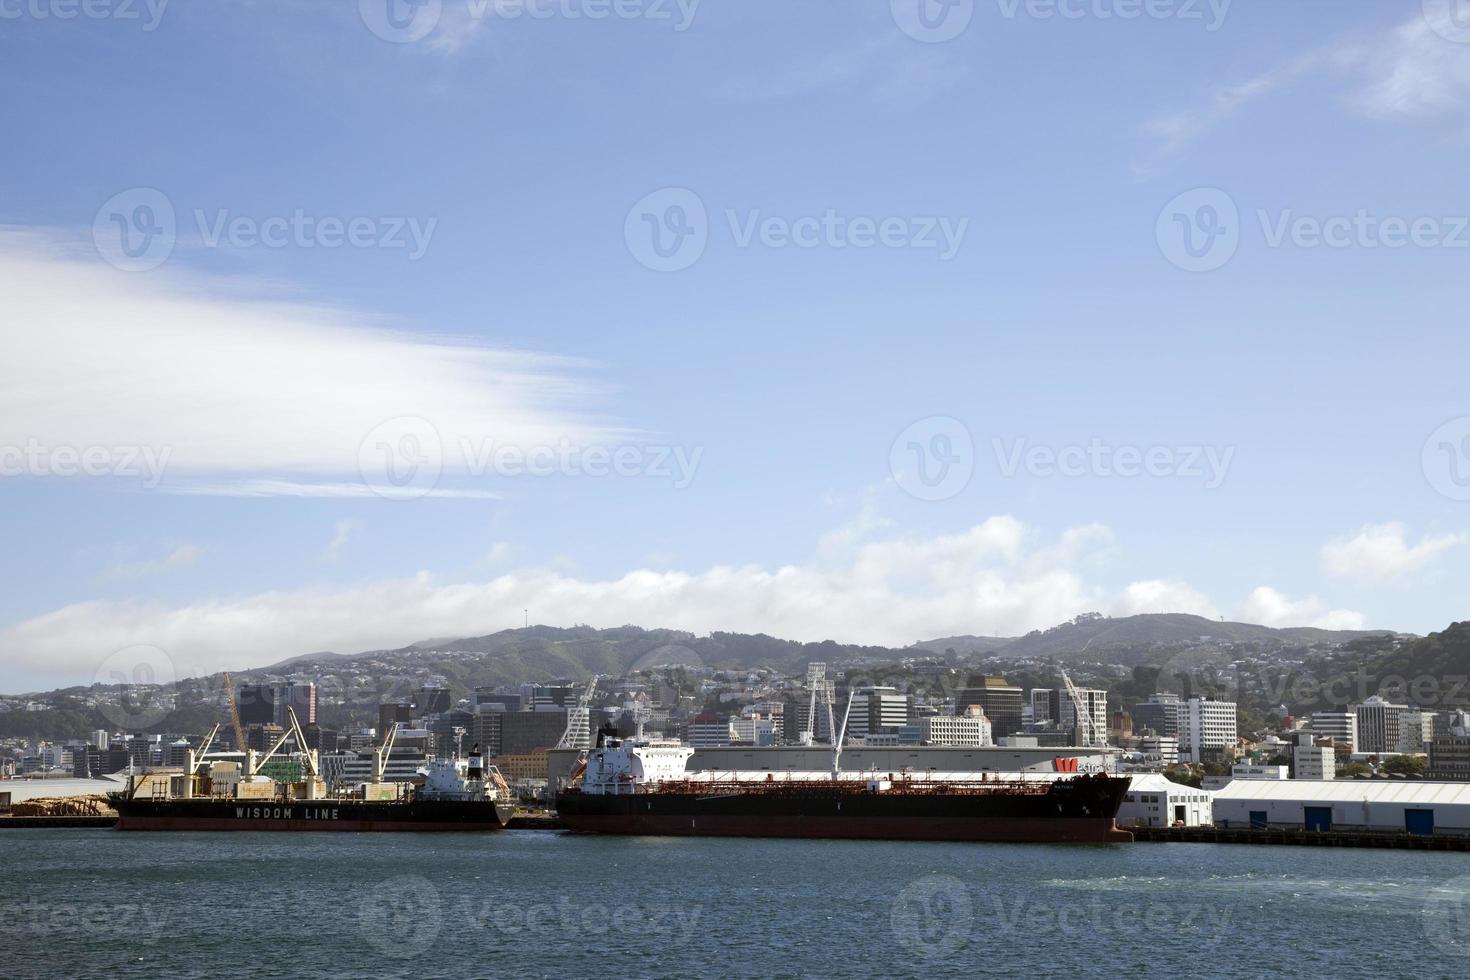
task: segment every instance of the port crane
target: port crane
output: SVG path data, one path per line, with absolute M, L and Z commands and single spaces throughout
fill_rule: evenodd
M 1080 692 L 1064 669 L 1059 669 L 1067 694 L 1073 705 L 1081 736 L 1079 740 L 1083 747 L 1106 747 L 1106 736 L 1092 716 L 1091 712 Z
M 234 737 L 236 742 L 235 749 L 242 752 L 247 748 L 242 724 L 240 718 L 232 680 L 228 672 L 223 672 L 222 676 Z
M 590 706 L 599 677 L 594 675 L 576 706 L 568 710 L 568 719 L 566 728 L 556 746 L 557 749 L 580 748 L 588 747 L 581 744 L 588 736 L 590 725 Z
M 832 731 L 832 725 L 829 689 L 826 679 L 826 663 L 809 663 L 807 674 L 807 684 L 810 694 L 806 728 L 800 733 L 799 740 L 801 745 L 811 745 L 815 742 L 817 700 L 819 689 L 827 700 L 829 737 Z

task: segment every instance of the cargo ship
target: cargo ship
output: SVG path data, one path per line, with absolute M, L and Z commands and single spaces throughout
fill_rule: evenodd
M 383 747 L 375 750 L 374 778 L 343 794 L 328 794 L 319 773 L 314 749 L 301 753 L 304 779 L 297 783 L 281 783 L 259 773 L 262 767 L 280 747 L 286 736 L 263 758 L 250 750 L 243 772 L 237 763 L 210 762 L 206 756 L 213 731 L 200 752 L 189 751 L 184 770 L 131 775 L 127 791 L 109 794 L 109 803 L 118 812 L 117 829 L 131 831 L 275 831 L 438 832 L 493 831 L 503 829 L 512 813 L 509 787 L 494 766 L 486 767 L 476 747 L 466 759 L 439 759 L 420 771 L 422 784 L 385 781 L 383 775 L 395 732 L 390 732 Z M 301 746 L 306 744 L 293 715 L 292 722 Z
M 603 735 L 572 775 L 581 781 L 558 794 L 557 811 L 561 823 L 572 832 L 660 836 L 717 836 L 1049 843 L 1122 843 L 1134 837 L 1114 822 L 1130 780 L 1112 775 L 1075 772 L 1075 759 L 1058 759 L 1053 773 L 887 774 L 840 771 L 837 751 L 831 772 L 741 773 L 685 772 L 693 749 L 673 741 L 617 738 Z

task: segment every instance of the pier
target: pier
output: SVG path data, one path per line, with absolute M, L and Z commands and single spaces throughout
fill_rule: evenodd
M 1450 835 L 1420 835 L 1401 833 L 1335 830 L 1320 831 L 1298 828 L 1264 829 L 1199 827 L 1129 827 L 1138 842 L 1169 843 L 1213 843 L 1261 845 L 1405 849 L 1437 851 L 1470 851 L 1470 836 Z

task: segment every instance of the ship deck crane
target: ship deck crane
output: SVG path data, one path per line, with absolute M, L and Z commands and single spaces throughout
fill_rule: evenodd
M 374 783 L 380 783 L 384 782 L 389 755 L 399 729 L 399 725 L 396 721 L 390 728 L 382 746 L 375 750 L 374 769 Z

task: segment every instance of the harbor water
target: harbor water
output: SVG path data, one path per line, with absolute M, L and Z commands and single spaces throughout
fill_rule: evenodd
M 9 977 L 164 976 L 422 977 L 953 976 L 1451 976 L 1470 970 L 1470 854 L 1186 844 L 1051 846 L 777 840 L 604 838 L 519 830 L 493 834 L 123 833 L 59 829 L 12 831 L 0 840 L 0 972 Z

